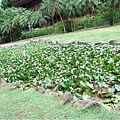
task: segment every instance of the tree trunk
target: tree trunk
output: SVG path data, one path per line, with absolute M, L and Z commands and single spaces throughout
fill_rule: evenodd
M 114 0 L 111 1 L 109 16 L 109 24 L 111 27 L 114 23 L 114 8 L 115 10 L 114 4 Z
M 55 28 L 54 24 L 55 24 L 53 16 L 52 15 L 52 20 L 54 32 L 55 35 L 56 33 Z
M 4 35 L 4 44 L 6 42 L 5 39 L 5 32 Z
M 25 32 L 25 36 L 27 40 L 27 34 L 25 29 L 24 27 Z
M 10 33 L 10 41 L 12 42 L 11 30 Z
M 63 27 L 64 31 L 65 34 L 66 32 L 66 30 L 63 19 L 59 11 L 58 13 L 62 22 Z
M 93 11 L 92 14 L 94 21 L 94 25 L 96 29 L 97 27 L 97 20 L 96 15 Z
M 75 19 L 76 17 L 74 15 L 73 24 L 73 30 L 75 31 L 76 30 L 75 23 Z

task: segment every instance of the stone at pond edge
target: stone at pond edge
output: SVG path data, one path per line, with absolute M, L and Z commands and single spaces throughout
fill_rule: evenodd
M 109 45 L 114 45 L 116 41 L 117 40 L 110 40 L 109 43 Z
M 34 43 L 34 39 L 32 37 L 30 40 L 30 43 Z
M 38 91 L 43 94 L 44 93 L 47 91 L 43 88 L 39 86 L 36 86 L 36 91 Z
M 77 107 L 78 106 L 79 106 L 83 109 L 85 109 L 89 108 L 93 106 L 100 107 L 101 105 L 101 103 L 99 102 L 87 100 L 79 100 L 72 105 Z
M 73 97 L 71 93 L 72 92 L 65 92 L 60 102 L 58 102 L 62 105 L 66 103 L 71 101 L 72 99 L 73 101 Z
M 0 79 L 0 87 L 8 87 L 12 84 L 6 82 L 5 79 L 1 78 Z
M 22 89 L 22 88 L 18 82 L 14 82 L 12 85 L 12 89 L 18 89 L 16 88 Z
M 56 92 L 52 92 L 52 95 L 55 97 L 60 97 L 64 94 L 63 93 L 62 91 L 58 91 Z

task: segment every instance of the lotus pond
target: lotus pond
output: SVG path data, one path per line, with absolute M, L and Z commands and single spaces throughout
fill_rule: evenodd
M 0 77 L 4 78 L 11 83 L 16 81 L 20 83 L 23 89 L 27 89 L 31 87 L 37 86 L 41 86 L 47 89 L 51 89 L 55 91 L 71 91 L 74 96 L 81 99 L 91 99 L 96 97 L 104 100 L 103 102 L 113 107 L 116 107 L 120 105 L 120 46 L 118 45 L 113 46 L 107 45 L 69 45 L 71 44 L 65 45 L 52 45 L 40 43 L 35 43 L 33 44 L 29 44 L 18 46 L 5 47 L 0 49 Z

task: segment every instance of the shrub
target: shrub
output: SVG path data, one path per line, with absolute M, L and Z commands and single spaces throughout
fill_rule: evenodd
M 50 27 L 45 28 L 47 27 L 41 28 L 40 28 L 36 30 L 35 29 L 31 31 L 23 32 L 22 33 L 21 39 L 25 39 L 26 37 L 29 38 L 41 36 L 52 34 L 54 33 L 54 30 L 52 26 L 48 26 Z

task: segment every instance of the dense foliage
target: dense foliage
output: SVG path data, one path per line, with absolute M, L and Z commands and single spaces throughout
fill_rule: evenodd
M 4 9 L 11 7 L 14 7 L 14 0 L 1 0 L 1 7 Z
M 90 45 L 72 45 L 54 46 L 37 43 L 32 44 L 28 44 L 23 46 L 14 46 L 6 48 L 0 48 L 0 69 L 1 77 L 6 78 L 7 82 L 13 82 L 17 81 L 21 84 L 24 89 L 38 85 L 48 89 L 60 90 L 64 92 L 66 91 L 70 91 L 76 96 L 82 99 L 88 99 L 94 97 L 99 97 L 106 100 L 105 102 L 109 103 L 113 103 L 117 106 L 120 101 L 120 96 L 119 98 L 120 92 L 120 46 L 112 46 L 104 45 L 102 46 L 98 45 L 94 46 Z

